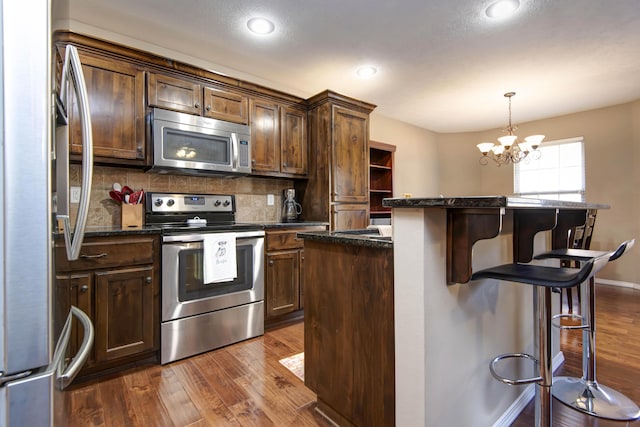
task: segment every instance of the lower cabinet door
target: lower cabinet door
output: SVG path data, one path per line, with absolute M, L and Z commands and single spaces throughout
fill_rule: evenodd
M 70 306 L 75 306 L 87 314 L 95 322 L 92 316 L 92 274 L 87 272 L 56 275 L 54 314 L 54 335 L 56 343 L 72 307 Z M 65 357 L 69 358 L 66 363 L 70 363 L 70 358 L 76 355 L 81 345 L 83 334 L 82 326 L 74 316 L 72 323 L 72 329 L 70 343 Z M 88 367 L 94 364 L 93 351 L 85 363 L 84 367 Z
M 152 265 L 134 268 L 97 272 L 95 276 L 95 291 L 96 295 L 95 314 L 95 356 L 97 361 L 105 361 L 127 356 L 154 349 L 154 308 L 153 289 L 154 279 Z
M 265 298 L 267 319 L 298 310 L 299 306 L 299 250 L 292 250 L 267 255 L 266 272 L 266 291 Z
M 368 228 L 367 227 L 369 223 L 368 204 L 336 204 L 331 206 L 331 230 L 334 231 L 360 229 Z

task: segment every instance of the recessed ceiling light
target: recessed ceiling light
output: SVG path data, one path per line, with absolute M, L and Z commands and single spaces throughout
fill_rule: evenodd
M 274 31 L 275 27 L 274 23 L 264 18 L 253 18 L 247 21 L 247 26 L 249 30 L 257 34 L 268 34 Z
M 500 18 L 508 16 L 517 10 L 519 6 L 519 0 L 500 0 L 490 5 L 486 10 L 486 15 L 492 18 Z
M 377 69 L 375 67 L 371 66 L 363 66 L 359 68 L 358 68 L 356 72 L 356 74 L 360 77 L 364 78 L 371 77 L 377 73 Z

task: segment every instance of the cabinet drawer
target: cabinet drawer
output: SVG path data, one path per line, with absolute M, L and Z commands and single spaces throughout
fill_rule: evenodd
M 95 239 L 86 239 L 82 246 L 79 259 L 74 261 L 67 260 L 66 251 L 64 246 L 64 242 L 56 242 L 55 249 L 56 272 L 86 270 L 143 264 L 152 264 L 154 257 L 154 237 L 140 237 L 136 238 L 130 237 L 115 239 L 111 238 Z
M 326 226 L 311 226 L 307 227 L 301 227 L 293 229 L 289 229 L 278 231 L 267 231 L 266 236 L 266 252 L 282 250 L 302 248 L 304 244 L 304 240 L 297 237 L 297 233 L 308 231 L 317 231 L 326 230 Z

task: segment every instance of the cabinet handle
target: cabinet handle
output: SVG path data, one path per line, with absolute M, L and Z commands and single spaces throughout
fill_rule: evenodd
M 200 105 L 197 101 L 194 106 L 196 108 L 200 108 Z
M 84 292 L 83 293 L 88 291 L 88 285 L 82 285 L 80 288 L 80 292 Z
M 147 278 L 146 276 L 145 283 L 150 284 L 152 281 L 152 277 L 148 276 Z
M 206 111 L 210 111 L 211 109 L 211 105 L 208 105 L 205 107 Z
M 93 259 L 100 258 L 104 257 L 108 255 L 108 253 L 99 253 L 101 254 L 91 255 L 86 255 L 82 254 L 81 253 L 80 258 L 87 259 Z

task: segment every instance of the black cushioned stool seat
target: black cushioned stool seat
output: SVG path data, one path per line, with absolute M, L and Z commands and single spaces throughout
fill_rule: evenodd
M 583 334 L 583 378 L 563 377 L 554 378 L 553 396 L 565 404 L 579 411 L 595 416 L 614 420 L 627 421 L 640 418 L 640 409 L 637 404 L 621 393 L 611 388 L 598 383 L 596 377 L 596 356 L 595 335 L 596 331 L 595 314 L 595 275 L 591 275 L 588 282 L 580 285 L 581 303 L 581 319 Z M 554 259 L 575 261 L 584 263 L 607 254 L 606 252 L 578 249 L 559 249 L 537 255 L 535 259 Z M 634 244 L 636 240 L 630 240 L 622 243 L 609 257 L 609 261 L 616 260 L 629 250 Z M 556 317 L 570 316 L 561 314 Z
M 472 280 L 485 279 L 496 279 L 506 281 L 517 282 L 535 286 L 533 305 L 536 318 L 534 336 L 536 338 L 537 358 L 531 355 L 519 353 L 499 355 L 491 361 L 490 369 L 495 378 L 507 384 L 536 383 L 535 422 L 536 427 L 550 427 L 552 423 L 552 411 L 551 392 L 552 384 L 551 313 L 551 302 L 552 288 L 573 287 L 586 280 L 606 265 L 611 254 L 607 253 L 601 257 L 593 258 L 584 263 L 580 269 L 568 268 L 557 268 L 545 266 L 526 264 L 506 264 L 478 271 L 472 275 Z M 521 357 L 536 360 L 539 373 L 538 377 L 522 380 L 514 380 L 498 376 L 495 372 L 495 363 L 507 357 Z

